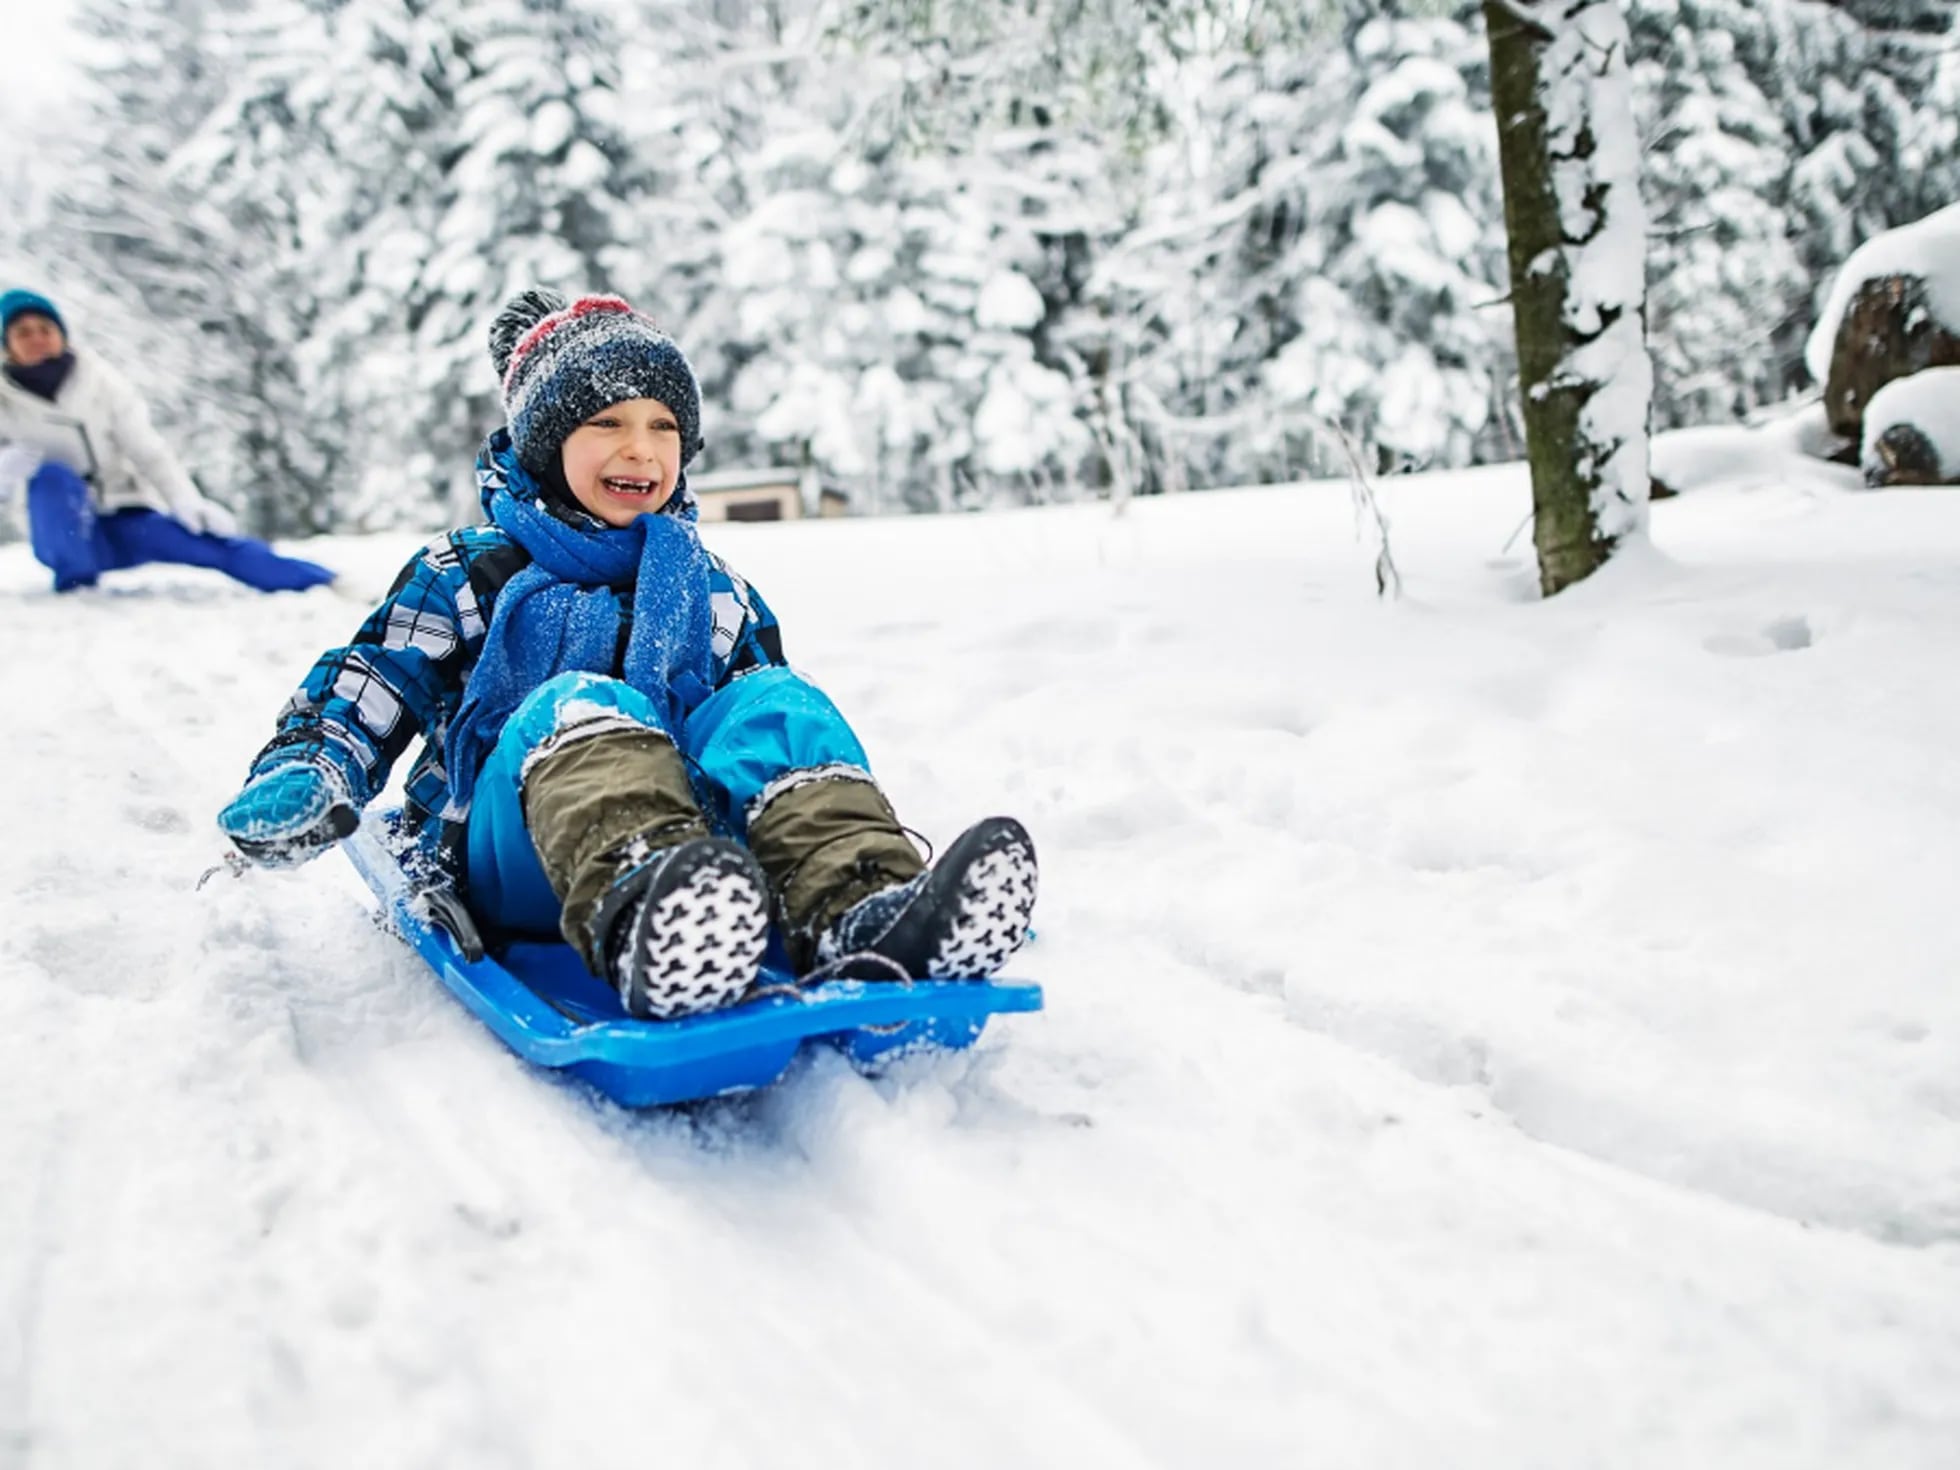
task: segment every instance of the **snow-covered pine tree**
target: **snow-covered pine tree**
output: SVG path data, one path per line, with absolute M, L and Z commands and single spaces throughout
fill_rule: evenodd
M 1656 375 L 1656 426 L 1732 421 L 1782 394 L 1788 381 L 1790 356 L 1806 320 L 1810 286 L 1786 206 L 1790 156 L 1783 117 L 1751 73 L 1748 57 L 1769 50 L 1777 18 L 1757 0 L 1633 0 L 1629 8 L 1643 155 L 1642 190 L 1651 214 L 1648 321 Z
M 150 397 L 157 420 L 206 492 L 241 509 L 247 523 L 270 529 L 294 529 L 260 499 L 284 469 L 274 422 L 277 410 L 260 407 L 259 395 L 291 375 L 281 344 L 260 331 L 240 240 L 223 206 L 202 200 L 178 164 L 230 87 L 230 29 L 240 18 L 243 0 L 185 0 L 163 8 L 122 0 L 87 0 L 76 16 L 80 29 L 112 43 L 88 49 L 80 130 L 65 149 L 44 246 L 94 287 L 98 304 L 115 306 L 113 317 L 98 310 L 86 325 L 91 341 L 112 353 Z
M 1308 446 L 1308 467 L 1328 466 L 1327 429 L 1336 424 L 1384 468 L 1468 463 L 1483 450 L 1504 445 L 1497 369 L 1510 358 L 1501 310 L 1504 237 L 1488 96 L 1488 54 L 1478 33 L 1457 14 L 1373 16 L 1346 27 L 1336 49 L 1298 64 L 1289 85 L 1262 87 L 1259 102 L 1270 110 L 1279 98 L 1297 99 L 1287 154 L 1297 162 L 1287 201 L 1296 217 L 1292 246 L 1254 279 L 1286 331 L 1255 369 L 1268 419 Z
M 994 357 L 978 376 L 987 383 L 977 475 L 1012 473 L 1042 494 L 1066 493 L 1069 482 L 1085 472 L 1090 490 L 1115 497 L 1189 483 L 1189 467 L 1223 437 L 1193 424 L 1189 398 L 1208 389 L 1183 323 L 1216 335 L 1221 313 L 1203 314 L 1199 297 L 1216 283 L 1186 269 L 1206 248 L 1183 237 L 1114 255 L 1110 247 L 1169 221 L 1174 235 L 1210 210 L 1201 175 L 1179 159 L 1192 103 L 1205 89 L 1196 75 L 1222 53 L 1290 38 L 1303 28 L 1298 9 L 1192 0 L 1161 4 L 1100 0 L 1088 5 L 1042 0 L 1016 7 L 967 7 L 949 27 L 940 8 L 903 0 L 853 6 L 859 44 L 887 61 L 894 136 L 922 155 L 936 150 L 948 160 L 941 176 L 962 195 L 985 197 L 1010 268 L 974 302 L 991 328 L 976 335 Z M 1085 459 L 1080 432 L 1068 432 L 1065 411 L 1094 436 Z M 1023 450 L 1048 443 L 1039 460 Z
M 1794 11 L 1768 85 L 1785 111 L 1794 152 L 1789 199 L 1801 252 L 1819 300 L 1834 270 L 1858 243 L 1886 229 L 1917 219 L 1960 198 L 1960 112 L 1941 85 L 1960 41 L 1960 7 L 1951 0 L 1852 0 L 1848 3 L 1799 5 Z
M 863 119 L 810 112 L 776 134 L 777 145 L 750 160 L 752 209 L 730 222 L 723 238 L 722 275 L 728 295 L 717 336 L 741 345 L 743 361 L 730 381 L 729 407 L 763 454 L 795 462 L 806 451 L 822 472 L 859 487 L 870 508 L 944 509 L 997 498 L 1045 499 L 1050 483 L 1076 480 L 1088 446 L 1068 380 L 1035 359 L 1034 334 L 1048 310 L 1037 285 L 1043 253 L 1018 213 L 1031 179 L 998 162 L 999 139 L 952 156 L 915 155 L 889 140 L 854 149 L 845 143 Z M 864 87 L 837 86 L 845 63 L 833 60 L 798 101 L 866 96 Z
M 1639 155 L 1633 124 L 1626 20 L 1615 0 L 1485 0 L 1505 199 L 1512 295 L 1534 502 L 1534 531 L 1542 589 L 1548 596 L 1593 573 L 1625 538 L 1643 531 L 1648 500 L 1647 431 L 1653 377 L 1643 334 L 1645 221 L 1638 190 Z
M 1262 223 L 1263 190 L 1283 189 L 1293 164 L 1282 156 L 1288 144 L 1270 137 L 1271 112 L 1255 105 L 1267 72 L 1238 45 L 1224 43 L 1212 48 L 1160 48 L 1150 91 L 1163 104 L 1163 135 L 1137 151 L 1115 154 L 1084 137 L 1072 153 L 1079 179 L 1056 179 L 1076 218 L 1066 233 L 1050 233 L 1059 266 L 1045 336 L 1048 352 L 1076 383 L 1078 401 L 1097 438 L 1094 486 L 1119 501 L 1129 494 L 1216 483 L 1250 458 L 1246 445 L 1269 423 L 1263 405 L 1249 401 L 1265 303 L 1258 300 L 1258 252 L 1284 250 L 1290 234 L 1285 202 Z M 1221 198 L 1242 181 L 1247 195 L 1235 201 Z
M 367 501 L 372 516 L 391 499 L 390 476 L 400 477 L 424 496 L 464 482 L 475 444 L 500 418 L 496 386 L 484 355 L 484 329 L 502 302 L 521 287 L 542 283 L 567 292 L 615 289 L 659 316 L 690 292 L 685 281 L 703 271 L 703 245 L 683 205 L 691 182 L 658 134 L 704 89 L 703 22 L 690 16 L 691 7 L 650 1 L 629 11 L 600 0 L 450 0 L 440 14 L 447 83 L 420 134 L 427 158 L 431 231 L 421 258 L 409 263 L 396 308 L 406 329 L 403 348 L 412 367 L 406 391 L 426 409 L 414 422 L 395 426 L 394 453 L 375 466 Z M 659 48 L 647 56 L 629 47 L 629 30 Z
M 1480 36 L 1446 5 L 1356 6 L 1292 33 L 1284 46 L 1239 44 L 1176 58 L 1176 139 L 1152 153 L 1135 224 L 1106 241 L 1086 294 L 1123 348 L 1138 433 L 1175 448 L 1160 457 L 1198 485 L 1272 479 L 1345 468 L 1344 437 L 1382 464 L 1463 463 L 1502 438 L 1495 367 L 1510 354 L 1500 311 L 1503 238 L 1488 101 L 1488 57 Z
M 334 140 L 319 128 L 307 105 L 327 42 L 318 9 L 300 0 L 255 0 L 254 5 L 228 9 L 213 25 L 207 45 L 225 83 L 194 131 L 169 157 L 159 180 L 176 218 L 195 232 L 223 273 L 223 285 L 210 301 L 224 304 L 224 323 L 207 333 L 202 388 L 223 385 L 223 420 L 231 429 L 230 448 L 245 468 L 243 493 L 253 524 L 270 533 L 322 532 L 340 525 L 349 504 L 347 471 L 354 458 L 344 429 L 343 382 L 310 372 L 305 353 L 323 314 L 316 269 L 336 173 Z
M 282 161 L 267 161 L 275 179 L 283 163 L 292 190 L 309 200 L 292 243 L 291 279 L 312 304 L 310 326 L 297 351 L 315 415 L 347 454 L 330 496 L 340 525 L 421 524 L 451 518 L 443 491 L 445 470 L 425 451 L 427 422 L 452 410 L 431 392 L 413 342 L 415 319 L 409 294 L 435 233 L 442 162 L 455 147 L 456 91 L 467 72 L 451 22 L 456 0 L 338 0 L 314 7 L 321 33 L 311 66 L 282 73 L 277 82 L 294 117 L 296 145 Z
M 1650 323 L 1657 361 L 1656 421 L 1664 425 L 1727 419 L 1785 395 L 1803 382 L 1802 349 L 1821 290 L 1854 244 L 1884 228 L 1918 218 L 1960 194 L 1960 64 L 1954 0 L 1863 0 L 1851 5 L 1815 0 L 1628 0 L 1645 158 L 1644 186 L 1656 223 L 1651 267 Z
M 709 437 L 725 453 L 799 464 L 806 455 L 820 474 L 853 488 L 863 507 L 928 509 L 1048 497 L 1078 483 L 1090 445 L 1068 378 L 1040 356 L 1058 245 L 1044 244 L 1041 229 L 1076 229 L 1072 195 L 1053 181 L 1049 162 L 1065 146 L 1037 124 L 1016 129 L 997 117 L 955 129 L 941 113 L 928 129 L 911 92 L 910 59 L 839 33 L 822 7 L 773 12 L 774 30 L 749 36 L 749 53 L 773 58 L 765 73 L 755 66 L 717 176 L 716 202 L 724 213 L 714 285 L 687 320 L 687 334 L 710 394 L 723 393 L 728 416 Z

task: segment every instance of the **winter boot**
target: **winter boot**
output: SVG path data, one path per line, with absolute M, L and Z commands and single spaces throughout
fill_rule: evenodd
M 628 1013 L 641 1018 L 670 1019 L 717 1009 L 738 1001 L 754 982 L 767 944 L 769 917 L 764 874 L 747 851 L 725 839 L 701 836 L 650 854 L 622 875 L 600 899 L 591 926 L 600 937 L 601 974 L 614 984 Z
M 766 942 L 768 916 L 764 878 L 752 858 L 735 844 L 713 838 L 695 800 L 684 762 L 668 738 L 644 727 L 613 725 L 588 731 L 579 726 L 532 757 L 521 780 L 526 824 L 546 876 L 562 905 L 560 930 L 593 972 L 616 987 L 630 1015 L 666 1018 L 715 1008 L 737 1000 L 754 980 Z
M 969 830 L 927 871 L 879 789 L 867 779 L 839 777 L 804 781 L 768 799 L 749 825 L 750 846 L 768 874 L 792 961 L 800 975 L 820 968 L 829 974 L 871 979 L 983 976 L 998 969 L 1021 943 L 1035 898 L 1035 862 L 1032 842 L 1022 825 L 1008 818 L 991 818 Z
M 984 978 L 997 972 L 1024 941 L 1036 896 L 1037 868 L 1032 839 L 1018 820 L 992 816 L 968 828 L 925 872 L 902 885 L 873 894 L 852 905 L 821 934 L 815 951 L 818 964 L 834 973 L 873 978 L 881 967 L 889 975 L 894 967 L 910 978 Z
M 818 939 L 847 909 L 865 897 L 908 882 L 923 872 L 924 864 L 879 788 L 866 776 L 797 773 L 765 795 L 748 824 L 748 845 L 768 876 L 790 961 L 799 976 L 815 968 Z

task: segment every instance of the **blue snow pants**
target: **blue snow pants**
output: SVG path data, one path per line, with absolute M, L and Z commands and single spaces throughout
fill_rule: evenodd
M 56 592 L 93 585 L 101 573 L 154 562 L 175 563 L 214 569 L 261 591 L 302 590 L 333 580 L 335 573 L 316 563 L 280 555 L 258 540 L 195 532 L 171 516 L 143 508 L 96 513 L 86 481 L 65 464 L 44 463 L 29 480 L 27 500 L 30 541 L 34 557 L 53 572 Z
M 472 909 L 497 927 L 556 936 L 561 907 L 540 864 L 523 817 L 519 782 L 527 756 L 565 727 L 597 717 L 624 718 L 671 737 L 688 764 L 698 799 L 714 830 L 738 839 L 744 836 L 749 803 L 770 784 L 791 772 L 838 764 L 869 771 L 865 752 L 844 718 L 826 694 L 784 666 L 751 672 L 725 685 L 689 714 L 679 732 L 666 731 L 651 700 L 622 681 L 579 671 L 554 676 L 527 696 L 509 718 L 478 776 L 472 797 L 466 840 L 467 881 Z

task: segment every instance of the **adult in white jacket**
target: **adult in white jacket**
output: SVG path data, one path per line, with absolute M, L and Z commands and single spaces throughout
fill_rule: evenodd
M 158 561 L 213 568 L 260 590 L 300 590 L 332 580 L 334 572 L 311 562 L 279 555 L 263 542 L 239 536 L 231 511 L 203 496 L 152 426 L 145 403 L 129 382 L 98 356 L 70 347 L 64 321 L 51 300 L 36 293 L 16 289 L 0 295 L 0 333 L 4 333 L 5 356 L 0 365 L 0 501 L 25 493 L 32 552 L 53 573 L 57 592 L 93 584 L 102 572 Z

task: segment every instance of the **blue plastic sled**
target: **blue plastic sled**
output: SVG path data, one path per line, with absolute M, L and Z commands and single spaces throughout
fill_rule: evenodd
M 918 1048 L 964 1049 L 974 1043 L 992 1014 L 1040 1010 L 1043 996 L 1037 985 L 994 981 L 864 982 L 835 979 L 799 989 L 788 971 L 765 966 L 759 984 L 786 988 L 713 1013 L 671 1021 L 642 1021 L 626 1015 L 612 989 L 590 974 L 569 946 L 554 942 L 512 942 L 497 959 L 486 954 L 466 911 L 448 890 L 417 887 L 371 824 L 340 844 L 383 905 L 386 920 L 455 995 L 514 1051 L 536 1065 L 567 1070 L 626 1107 L 662 1105 L 755 1089 L 777 1080 L 807 1040 L 837 1045 L 861 1068 Z

